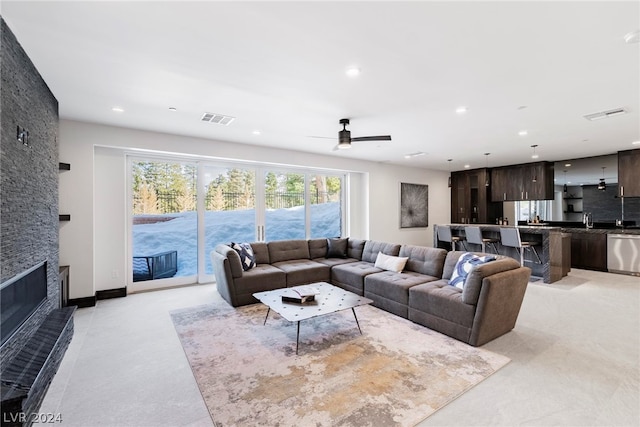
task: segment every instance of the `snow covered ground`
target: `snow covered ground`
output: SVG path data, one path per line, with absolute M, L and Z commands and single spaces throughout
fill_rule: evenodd
M 176 217 L 172 220 L 148 224 L 133 225 L 133 248 L 134 256 L 152 255 L 160 252 L 178 250 L 178 271 L 176 276 L 188 276 L 197 274 L 197 212 L 192 212 L 157 215 L 159 217 Z M 206 211 L 205 216 L 205 246 L 206 272 L 213 275 L 213 269 L 208 255 L 217 244 L 235 242 L 255 242 L 255 209 L 250 210 L 224 211 Z M 285 209 L 270 210 L 266 211 L 266 241 L 305 238 L 304 225 L 304 206 Z M 340 202 L 311 205 L 311 238 L 340 237 Z

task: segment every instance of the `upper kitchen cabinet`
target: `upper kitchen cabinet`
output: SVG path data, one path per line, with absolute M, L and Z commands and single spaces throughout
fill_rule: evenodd
M 626 197 L 640 197 L 640 149 L 619 151 L 618 154 L 618 195 Z
M 554 164 L 551 162 L 537 162 L 491 169 L 491 200 L 495 202 L 502 201 L 539 200 L 550 200 L 554 199 Z
M 489 169 L 478 169 L 455 172 L 451 173 L 451 221 L 454 223 L 476 223 L 481 224 L 494 223 L 496 218 L 502 216 L 502 204 L 490 203 L 488 182 L 489 176 Z

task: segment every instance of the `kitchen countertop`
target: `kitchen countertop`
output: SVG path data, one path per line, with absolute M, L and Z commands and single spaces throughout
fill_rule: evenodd
M 561 228 L 562 232 L 572 233 L 605 234 L 619 234 L 640 235 L 640 229 L 636 229 L 608 228 L 593 228 L 589 229 L 585 228 L 565 228 Z
M 588 229 L 585 227 L 569 227 L 541 225 L 522 225 L 518 226 L 510 225 L 480 224 L 449 224 L 453 229 L 462 230 L 467 226 L 478 226 L 485 230 L 499 232 L 499 229 L 505 227 L 516 227 L 521 230 L 526 230 L 527 233 L 536 234 L 540 234 L 544 231 L 556 231 L 570 233 L 608 234 L 621 234 L 640 235 L 640 229 L 618 228 L 592 228 Z

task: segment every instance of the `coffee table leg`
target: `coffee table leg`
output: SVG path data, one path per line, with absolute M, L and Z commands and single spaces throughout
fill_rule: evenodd
M 358 328 L 362 336 L 362 332 L 360 327 L 359 322 L 356 315 L 355 310 L 352 306 L 352 311 L 354 315 L 354 317 L 356 321 Z
M 297 329 L 296 346 L 296 355 L 298 355 L 299 337 L 300 325 L 300 321 L 298 321 L 297 324 Z
M 264 320 L 263 325 L 267 324 L 266 323 L 266 321 L 270 312 L 270 307 L 268 307 L 268 310 Z

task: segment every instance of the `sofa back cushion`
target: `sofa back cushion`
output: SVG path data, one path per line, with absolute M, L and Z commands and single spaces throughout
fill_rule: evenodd
M 425 247 L 421 246 L 403 245 L 400 249 L 399 256 L 409 258 L 405 267 L 405 270 L 411 271 L 439 278 L 442 276 L 447 251 L 440 248 Z
M 494 274 L 506 271 L 518 269 L 520 266 L 519 262 L 509 257 L 502 257 L 497 260 L 485 263 L 474 267 L 468 275 L 465 280 L 464 288 L 462 292 L 462 299 L 464 303 L 469 304 L 476 305 L 479 297 L 482 285 L 483 279 Z M 491 254 L 483 254 L 487 255 L 491 256 Z
M 381 252 L 384 254 L 394 256 L 398 256 L 400 249 L 400 245 L 369 240 L 365 242 L 361 260 L 366 262 L 375 263 L 379 252 Z
M 273 264 L 277 262 L 286 261 L 297 259 L 310 259 L 310 255 L 309 246 L 306 240 L 284 240 L 282 241 L 275 241 L 267 243 L 269 254 L 270 263 Z
M 219 244 L 213 249 L 218 253 L 228 259 L 231 274 L 233 278 L 238 278 L 243 276 L 243 270 L 239 254 L 233 249 L 227 245 L 223 244 Z
M 366 240 L 355 239 L 349 238 L 348 241 L 347 253 L 347 257 L 362 260 L 362 256 Z
M 311 259 L 320 258 L 326 257 L 327 251 L 327 239 L 309 239 L 308 242 L 310 257 Z
M 254 252 L 255 259 L 257 264 L 270 264 L 269 252 L 268 248 L 267 243 L 263 242 L 252 242 L 251 245 Z

